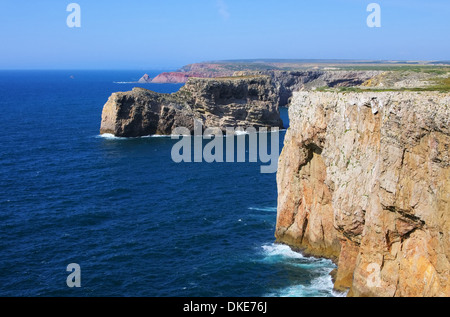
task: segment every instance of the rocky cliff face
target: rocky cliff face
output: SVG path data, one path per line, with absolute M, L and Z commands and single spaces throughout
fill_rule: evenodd
M 177 72 L 165 72 L 158 75 L 152 80 L 151 79 L 151 83 L 186 83 L 189 77 L 191 77 L 186 74 L 185 74 Z
M 161 94 L 140 88 L 134 88 L 133 91 L 113 93 L 103 108 L 100 134 L 108 133 L 125 137 L 135 137 L 155 134 L 170 135 L 176 127 L 187 127 L 192 133 L 194 129 L 194 119 L 200 120 L 205 128 L 211 127 L 224 129 L 228 127 L 236 128 L 259 127 L 282 127 L 278 106 L 278 96 L 274 90 L 271 78 L 267 76 L 252 76 L 215 79 L 208 79 L 190 78 L 186 84 L 175 94 Z
M 297 91 L 304 91 L 314 90 L 318 88 L 325 87 L 335 88 L 340 87 L 352 87 L 361 85 L 371 79 L 383 73 L 379 71 L 328 71 L 316 70 L 294 71 L 287 71 L 269 70 L 267 71 L 241 71 L 233 73 L 237 76 L 254 75 L 263 75 L 272 77 L 276 92 L 279 96 L 279 106 L 282 107 L 289 106 L 290 104 L 293 93 Z
M 246 76 L 268 76 L 272 77 L 272 82 L 279 97 L 279 106 L 282 107 L 289 105 L 293 92 L 301 90 L 309 90 L 321 87 L 350 87 L 360 85 L 373 78 L 383 73 L 380 71 L 341 71 L 337 70 L 333 71 L 314 70 L 292 71 L 267 70 L 263 71 L 247 70 L 235 71 L 224 68 L 227 64 L 222 65 L 218 64 L 193 64 L 182 68 L 179 72 L 161 73 L 150 82 L 155 83 L 185 83 L 190 77 L 201 78 L 209 78 L 228 77 L 235 76 L 239 77 Z
M 312 90 L 322 87 L 351 87 L 360 85 L 381 73 L 378 71 L 273 71 L 269 73 L 272 77 L 280 96 L 280 106 L 289 106 L 293 93 L 297 91 Z
M 291 126 L 287 133 L 277 176 L 279 194 L 276 236 L 279 241 L 301 249 L 310 254 L 334 259 L 338 265 L 335 288 L 339 290 L 349 289 L 349 296 L 450 296 L 450 95 L 436 92 L 367 92 L 361 93 L 299 92 L 294 95 L 289 111 Z

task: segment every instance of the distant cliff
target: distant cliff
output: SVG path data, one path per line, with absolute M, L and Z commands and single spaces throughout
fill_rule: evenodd
M 152 81 L 152 80 L 149 76 L 148 74 L 144 74 L 139 80 L 138 83 L 151 83 Z
M 425 92 L 373 92 L 351 93 L 323 92 L 295 92 L 289 109 L 290 125 L 280 159 L 277 179 L 279 196 L 276 234 L 277 240 L 298 248 L 309 254 L 333 258 L 338 265 L 335 288 L 339 290 L 350 290 L 349 296 L 450 296 L 450 93 Z
M 279 106 L 282 107 L 288 106 L 293 92 L 301 90 L 310 90 L 322 87 L 352 87 L 361 85 L 384 72 L 380 71 L 358 71 L 336 70 L 332 71 L 316 70 L 284 71 L 272 69 L 266 70 L 251 70 L 249 66 L 241 65 L 242 70 L 237 71 L 234 69 L 239 69 L 236 65 L 230 64 L 212 64 L 202 63 L 200 64 L 192 64 L 184 67 L 180 70 L 176 72 L 166 72 L 160 74 L 150 81 L 147 79 L 140 79 L 144 82 L 161 83 L 185 83 L 190 78 L 219 78 L 236 76 L 240 77 L 245 76 L 270 76 L 276 92 L 279 97 Z
M 193 133 L 194 119 L 200 120 L 205 128 L 211 127 L 224 129 L 228 127 L 237 128 L 258 127 L 283 127 L 278 108 L 278 97 L 270 76 L 249 76 L 213 79 L 190 78 L 187 82 L 178 92 L 171 94 L 160 94 L 141 88 L 135 88 L 131 91 L 113 93 L 103 107 L 100 134 L 110 133 L 116 136 L 129 137 L 136 137 L 157 134 L 169 136 L 176 127 L 186 127 Z
M 293 92 L 307 90 L 314 90 L 318 88 L 325 87 L 335 88 L 340 87 L 352 87 L 361 85 L 382 73 L 381 71 L 353 71 L 341 70 L 329 71 L 317 70 L 295 71 L 274 71 L 270 70 L 268 71 L 246 71 L 236 72 L 235 75 L 251 75 L 249 74 L 271 76 L 277 92 L 279 96 L 279 106 L 282 107 L 289 106 Z
M 189 76 L 189 75 L 177 72 L 165 72 L 158 75 L 150 81 L 152 82 L 150 83 L 186 83 L 189 77 L 196 77 L 194 76 Z
M 277 126 L 282 127 L 278 109 L 289 104 L 294 91 L 316 89 L 322 87 L 351 87 L 363 84 L 383 73 L 379 71 L 282 71 L 275 70 L 257 71 L 227 69 L 227 64 L 221 65 L 218 71 L 216 65 L 204 64 L 193 64 L 181 72 L 163 73 L 159 75 L 152 80 L 148 75 L 144 75 L 139 82 L 143 83 L 168 82 L 174 83 L 187 81 L 185 85 L 175 94 L 159 94 L 143 89 L 136 88 L 130 92 L 113 94 L 105 105 L 102 113 L 101 133 L 111 133 L 118 136 L 139 136 L 153 134 L 170 134 L 177 126 L 192 127 L 186 122 L 198 118 L 204 122 L 205 127 L 246 127 L 251 126 L 260 127 L 265 126 L 270 127 Z M 210 76 L 220 74 L 231 74 L 234 76 L 206 78 L 188 77 L 193 75 Z

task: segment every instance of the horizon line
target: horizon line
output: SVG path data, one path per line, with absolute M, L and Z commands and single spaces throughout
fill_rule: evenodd
M 310 63 L 323 64 L 331 63 L 336 64 L 351 64 L 362 65 L 373 64 L 399 66 L 404 65 L 427 66 L 443 66 L 450 65 L 450 59 L 446 60 L 432 59 L 434 60 L 416 60 L 410 59 L 406 60 L 388 59 L 340 59 L 336 58 L 332 59 L 297 59 L 263 58 L 250 58 L 248 59 L 235 59 L 213 60 L 189 63 L 181 66 L 169 66 L 165 67 L 161 66 L 137 67 L 123 67 L 113 68 L 109 67 L 101 68 L 88 68 L 90 67 L 72 68 L 59 67 L 53 68 L 37 67 L 23 68 L 25 67 L 0 68 L 0 71 L 84 71 L 91 71 L 95 70 L 100 71 L 146 71 L 150 70 L 159 71 L 177 71 L 181 68 L 188 65 L 211 63 L 211 64 L 218 63 L 289 63 L 306 64 Z

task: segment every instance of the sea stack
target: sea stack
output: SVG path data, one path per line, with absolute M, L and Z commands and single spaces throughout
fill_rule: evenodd
M 139 80 L 138 83 L 151 83 L 152 81 L 152 80 L 149 76 L 148 74 L 144 74 Z

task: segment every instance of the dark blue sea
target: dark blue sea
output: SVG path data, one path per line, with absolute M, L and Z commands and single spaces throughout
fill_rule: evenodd
M 145 71 L 0 71 L 0 111 L 1 115 L 0 158 L 0 296 L 207 296 L 335 296 L 329 272 L 335 267 L 329 260 L 303 257 L 286 246 L 274 244 L 277 198 L 276 174 L 260 174 L 261 163 L 174 163 L 171 159 L 171 148 L 178 141 L 166 136 L 128 139 L 99 137 L 102 107 L 112 92 L 129 90 L 137 86 L 164 93 L 176 92 L 182 85 L 168 84 L 134 84 Z M 81 269 L 81 287 L 69 288 L 66 283 L 69 263 L 78 263 Z M 282 109 L 283 119 L 288 126 L 287 109 Z M 281 151 L 284 135 L 282 131 L 279 138 Z M 148 74 L 154 77 L 160 70 Z

